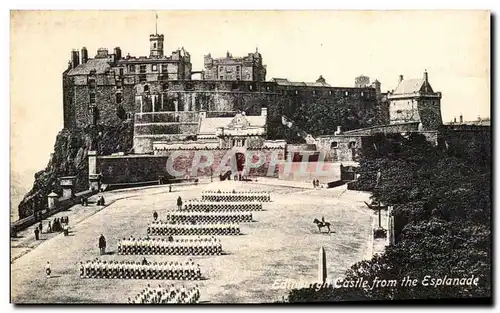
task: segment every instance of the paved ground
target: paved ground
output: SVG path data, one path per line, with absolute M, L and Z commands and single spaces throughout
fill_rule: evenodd
M 355 262 L 366 258 L 371 243 L 369 239 L 374 214 L 362 203 L 368 199 L 368 194 L 346 190 L 344 186 L 333 189 L 313 189 L 308 186 L 296 184 L 293 188 L 282 186 L 282 182 L 276 181 L 280 186 L 273 185 L 269 179 L 255 183 L 229 182 L 218 182 L 178 188 L 169 194 L 168 187 L 146 188 L 116 192 L 109 192 L 104 195 L 110 206 L 96 212 L 95 207 L 81 208 L 76 207 L 67 213 L 73 225 L 71 236 L 56 235 L 21 253 L 11 265 L 12 281 L 12 301 L 16 303 L 123 303 L 143 289 L 147 283 L 153 284 L 200 285 L 202 302 L 221 303 L 242 302 L 249 303 L 277 301 L 287 293 L 285 289 L 276 287 L 284 281 L 291 283 L 314 282 L 317 278 L 317 264 L 319 247 L 324 246 L 327 256 L 329 278 L 338 278 Z M 106 260 L 140 260 L 141 256 L 123 256 L 115 254 L 118 239 L 132 235 L 138 237 L 144 236 L 154 210 L 161 216 L 167 211 L 175 209 L 175 200 L 179 195 L 184 199 L 200 198 L 201 191 L 206 189 L 270 190 L 273 202 L 264 205 L 265 212 L 254 212 L 255 222 L 241 224 L 242 236 L 221 236 L 223 249 L 228 255 L 191 258 L 201 264 L 202 274 L 208 279 L 197 282 L 139 280 L 79 279 L 78 262 L 98 257 L 97 239 L 101 233 L 106 236 L 110 253 L 99 258 Z M 334 234 L 320 234 L 312 221 L 323 216 L 332 223 Z M 185 260 L 185 257 L 169 256 L 148 256 L 149 261 L 170 261 Z M 53 277 L 46 280 L 43 267 L 48 260 L 52 263 Z M 24 243 L 29 246 L 31 234 L 28 229 Z M 20 241 L 17 250 L 22 249 L 24 244 Z

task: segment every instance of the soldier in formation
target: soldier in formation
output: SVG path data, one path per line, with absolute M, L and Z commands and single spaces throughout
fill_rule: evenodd
M 162 221 L 159 221 L 151 223 L 147 230 L 148 235 L 216 235 L 239 235 L 240 231 L 239 224 L 233 223 L 202 224 L 195 225 L 169 224 Z
M 103 261 L 97 259 L 80 264 L 80 274 L 81 278 L 95 278 L 118 279 L 152 279 L 191 280 L 197 280 L 201 279 L 201 272 L 200 267 L 191 260 L 184 262 L 146 262 L 146 265 L 139 261 L 134 262 L 132 261 Z
M 191 303 L 198 303 L 200 296 L 200 292 L 197 284 L 190 288 L 186 288 L 183 284 L 181 288 L 177 288 L 172 284 L 171 286 L 164 288 L 160 285 L 156 288 L 152 288 L 148 283 L 148 286 L 132 299 L 130 298 L 128 299 L 128 303 L 133 304 L 148 304 Z
M 183 223 L 189 221 L 193 219 L 201 223 L 217 223 L 252 222 L 252 212 L 210 212 L 206 213 L 196 212 L 168 212 L 167 215 L 167 220 L 176 223 Z
M 131 237 L 128 239 L 122 239 L 118 244 L 118 253 L 125 255 L 129 254 L 132 255 L 220 255 L 222 252 L 222 245 L 220 239 L 213 237 L 215 236 L 202 238 L 198 237 L 197 239 L 178 239 L 171 241 L 169 241 L 163 238 L 143 239 L 138 239 Z
M 230 212 L 239 211 L 258 211 L 262 210 L 262 203 L 257 201 L 227 202 L 200 201 L 199 201 L 188 201 L 180 211 L 197 212 L 223 212 L 232 211 Z

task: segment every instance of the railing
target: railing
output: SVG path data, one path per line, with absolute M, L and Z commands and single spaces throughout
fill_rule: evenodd
M 59 200 L 56 204 L 56 208 L 47 212 L 42 214 L 42 219 L 46 218 L 51 216 L 55 214 L 68 209 L 74 205 L 80 202 L 82 198 L 87 198 L 97 193 L 98 191 L 87 190 L 76 194 L 73 198 L 69 199 Z M 28 227 L 40 221 L 41 219 L 35 218 L 32 214 L 32 216 L 27 217 L 11 223 L 10 229 L 11 233 L 11 237 L 16 235 L 16 233 L 27 228 Z

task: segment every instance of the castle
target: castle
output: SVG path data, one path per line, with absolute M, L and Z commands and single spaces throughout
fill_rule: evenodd
M 202 149 L 215 151 L 278 150 L 284 159 L 296 159 L 290 151 L 313 150 L 326 151 L 328 161 L 356 161 L 361 144 L 361 138 L 377 132 L 402 132 L 415 131 L 432 134 L 442 124 L 440 109 L 441 94 L 433 91 L 425 71 L 423 79 L 403 80 L 402 75 L 396 91 L 381 93 L 380 82 L 376 79 L 372 84 L 367 76 L 356 77 L 354 87 L 332 87 L 321 74 L 315 82 L 297 82 L 282 78 L 266 79 L 267 69 L 258 50 L 243 57 L 234 57 L 228 52 L 224 58 L 214 58 L 209 54 L 204 56 L 204 70 L 192 70 L 191 55 L 183 48 L 176 49 L 169 56 L 164 54 L 164 35 L 152 33 L 149 37 L 150 56 L 124 56 L 119 47 L 114 48 L 113 53 L 104 48 L 98 49 L 94 58 L 89 58 L 85 46 L 80 52 L 73 49 L 68 67 L 63 74 L 64 127 L 70 129 L 95 125 L 117 125 L 128 119 L 134 126 L 133 151 L 126 151 L 124 156 L 99 156 L 100 162 L 91 161 L 98 167 L 89 171 L 92 175 L 98 172 L 109 178 L 123 174 L 122 180 L 128 179 L 125 171 L 117 175 L 118 158 L 128 158 L 145 164 L 136 167 L 145 169 L 148 174 L 138 180 L 153 180 L 162 175 L 165 159 L 175 150 L 193 151 Z M 388 105 L 387 118 L 381 123 L 368 128 L 349 130 L 343 133 L 340 128 L 330 135 L 313 138 L 308 134 L 309 146 L 291 145 L 281 138 L 272 138 L 269 131 L 287 124 L 282 122 L 282 118 L 300 108 L 307 108 L 315 105 L 336 106 L 341 103 L 363 113 L 380 109 L 380 105 Z
M 125 119 L 134 119 L 134 153 L 152 153 L 154 141 L 169 142 L 183 140 L 189 137 L 198 135 L 201 121 L 200 112 L 205 112 L 207 118 L 232 117 L 239 112 L 245 112 L 247 116 L 260 116 L 263 107 L 268 109 L 268 119 L 280 120 L 280 112 L 286 112 L 306 103 L 312 103 L 318 100 L 329 101 L 333 105 L 342 99 L 362 101 L 367 110 L 377 105 L 377 90 L 371 86 L 357 87 L 331 87 L 322 76 L 315 82 L 293 82 L 279 77 L 266 82 L 266 67 L 263 63 L 262 55 L 257 51 L 244 57 L 234 57 L 228 52 L 225 58 L 212 58 L 210 54 L 204 57 L 204 71 L 192 71 L 191 55 L 183 48 L 173 51 L 170 56 L 164 54 L 164 36 L 160 34 L 151 34 L 149 39 L 150 45 L 150 56 L 123 56 L 120 47 L 115 47 L 112 54 L 106 48 L 99 48 L 94 58 L 89 58 L 87 49 L 83 48 L 79 51 L 72 51 L 68 68 L 63 74 L 64 127 L 68 129 L 96 124 L 117 125 Z M 191 79 L 196 74 L 201 74 L 201 79 Z

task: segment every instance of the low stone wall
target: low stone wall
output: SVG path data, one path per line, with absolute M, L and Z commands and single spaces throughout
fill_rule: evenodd
M 88 190 L 76 194 L 73 198 L 61 200 L 56 201 L 56 208 L 42 213 L 42 219 L 44 219 L 62 211 L 66 210 L 70 208 L 76 204 L 80 203 L 82 198 L 87 198 L 97 193 L 97 191 Z M 13 236 L 19 231 L 23 230 L 32 225 L 41 221 L 33 216 L 30 216 L 12 223 L 10 228 L 11 236 Z
M 279 178 L 283 180 L 300 181 L 311 181 L 314 179 L 318 179 L 322 183 L 328 183 L 334 181 L 340 180 L 340 163 L 332 162 L 290 162 L 279 166 Z
M 188 149 L 190 150 L 176 150 L 166 151 L 161 155 L 138 155 L 116 156 L 103 156 L 97 157 L 97 172 L 102 175 L 101 182 L 110 185 L 129 184 L 158 181 L 162 180 L 166 181 L 176 178 L 186 179 L 197 177 L 215 177 L 230 170 L 234 175 L 238 171 L 236 163 L 244 161 L 245 175 L 253 177 L 258 176 L 278 177 L 280 162 L 284 161 L 284 149 L 264 149 L 240 151 L 247 154 L 244 160 L 236 161 L 235 155 L 238 151 L 225 149 L 199 150 Z

